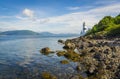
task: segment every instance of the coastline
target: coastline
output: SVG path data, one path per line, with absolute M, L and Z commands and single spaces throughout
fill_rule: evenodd
M 70 62 L 77 62 L 78 64 L 75 69 L 78 73 L 79 74 L 73 75 L 69 78 L 67 79 L 119 79 L 120 77 L 120 39 L 119 37 L 113 38 L 111 36 L 111 40 L 110 38 L 92 38 L 88 36 L 83 36 L 79 37 L 71 39 L 67 39 L 66 41 L 60 40 L 57 41 L 61 43 L 64 45 L 63 48 L 64 50 L 54 52 L 59 56 L 57 57 L 63 56 L 67 59 L 59 62 L 63 62 L 60 64 L 68 64 Z M 81 75 L 79 72 L 86 74 L 86 76 Z M 50 50 L 49 48 L 49 52 L 47 52 L 49 55 Z M 46 79 L 44 76 L 43 77 L 43 79 Z M 76 51 L 77 49 L 77 53 Z M 55 78 L 57 79 L 57 77 Z
M 92 38 L 89 36 L 82 36 L 84 37 L 80 37 L 72 39 L 71 42 L 75 44 L 76 48 L 78 51 L 80 55 L 81 60 L 80 58 L 79 63 L 84 66 L 80 66 L 82 70 L 79 70 L 86 73 L 87 75 L 87 77 L 82 79 L 85 79 L 113 79 L 119 79 L 120 77 L 120 38 L 118 37 L 113 37 L 109 38 L 105 37 L 101 38 L 102 37 L 98 38 Z M 83 70 L 84 69 L 86 70 Z

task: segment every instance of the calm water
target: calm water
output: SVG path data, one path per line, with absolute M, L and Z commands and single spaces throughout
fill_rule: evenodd
M 56 54 L 54 54 L 47 56 L 42 55 L 39 51 L 41 48 L 45 47 L 49 47 L 53 50 L 60 50 L 62 49 L 62 45 L 58 44 L 57 41 L 59 39 L 64 39 L 64 40 L 68 38 L 73 38 L 74 37 L 67 37 L 67 38 L 63 37 L 38 37 L 33 37 L 29 38 L 14 36 L 1 36 L 0 39 L 0 79 L 34 79 L 40 79 L 41 77 L 41 72 L 46 71 L 47 71 L 55 75 L 60 79 L 66 79 L 70 76 L 77 73 L 75 70 L 76 63 L 70 62 L 72 63 L 64 65 L 60 63 L 60 60 L 66 59 L 63 57 L 57 57 Z

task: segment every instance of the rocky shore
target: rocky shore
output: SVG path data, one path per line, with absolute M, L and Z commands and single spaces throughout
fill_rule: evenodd
M 80 74 L 79 73 L 70 77 L 69 79 L 120 79 L 120 38 L 102 38 L 94 37 L 94 39 L 89 36 L 83 36 L 85 37 L 80 37 L 72 39 L 69 39 L 65 41 L 61 40 L 59 40 L 57 41 L 63 44 L 64 44 L 63 50 L 54 52 L 59 56 L 63 56 L 67 59 L 59 62 L 62 62 L 60 63 L 67 64 L 69 59 L 69 62 L 76 62 L 78 63 L 78 66 L 76 66 L 76 71 L 85 73 L 86 75 L 87 76 L 83 76 Z M 47 53 L 48 55 L 48 52 Z
M 98 38 L 94 38 L 94 39 L 88 36 L 84 36 L 86 37 L 82 37 L 76 38 L 71 40 L 71 42 L 75 44 L 76 48 L 79 52 L 81 60 L 80 58 L 79 62 L 82 66 L 81 65 L 82 69 L 81 67 L 82 70 L 80 71 L 86 72 L 87 76 L 88 79 L 120 79 L 120 38 L 100 38 L 102 39 Z

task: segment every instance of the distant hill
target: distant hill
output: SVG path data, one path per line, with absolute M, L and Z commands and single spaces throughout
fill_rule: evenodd
M 105 16 L 102 20 L 100 20 L 98 24 L 94 25 L 92 29 L 88 31 L 86 35 L 90 35 L 103 36 L 113 37 L 117 36 L 115 37 L 120 37 L 120 13 L 118 16 L 114 17 L 109 16 Z
M 79 36 L 79 34 L 55 34 L 48 32 L 42 32 L 40 33 L 28 30 L 12 30 L 14 31 L 9 31 L 1 32 L 0 35 L 21 35 L 21 36 L 25 35 L 23 36 L 28 35 L 37 36 L 35 35 L 40 36 L 47 36 L 45 37 L 50 36 Z
M 38 35 L 39 33 L 28 30 L 12 30 L 14 31 L 9 31 L 1 32 L 0 35 Z

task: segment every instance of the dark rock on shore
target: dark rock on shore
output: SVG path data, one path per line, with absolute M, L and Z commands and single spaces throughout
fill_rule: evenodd
M 59 41 L 58 39 L 58 43 L 65 44 L 65 41 L 60 39 Z
M 62 64 L 68 64 L 69 63 L 68 60 L 63 60 L 59 62 Z
M 57 51 L 57 56 L 64 56 L 66 53 L 66 51 Z
M 44 47 L 46 48 L 42 48 L 40 51 L 42 54 L 47 55 L 51 53 L 55 53 L 52 51 L 51 51 L 49 47 Z
M 57 77 L 53 75 L 48 72 L 43 72 L 42 75 L 42 79 L 57 79 Z
M 73 44 L 71 40 L 66 40 L 65 42 L 65 46 L 62 48 L 67 49 L 69 49 L 74 50 L 76 47 L 74 43 Z
M 80 59 L 80 54 L 78 54 L 75 52 L 71 50 L 72 51 L 68 50 L 70 51 L 61 51 L 57 52 L 57 56 L 63 56 L 68 59 L 74 62 L 78 62 Z

